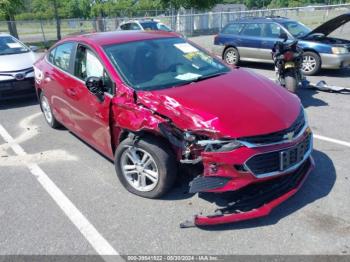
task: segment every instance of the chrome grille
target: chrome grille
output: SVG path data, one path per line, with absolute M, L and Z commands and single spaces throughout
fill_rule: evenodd
M 304 140 L 294 147 L 277 151 L 261 154 L 256 155 L 249 159 L 246 163 L 246 165 L 251 172 L 258 177 L 267 174 L 277 172 L 281 172 L 285 171 L 301 162 L 310 150 L 312 146 L 312 136 L 310 133 Z

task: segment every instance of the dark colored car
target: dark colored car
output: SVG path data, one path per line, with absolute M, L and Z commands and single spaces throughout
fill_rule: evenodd
M 350 66 L 350 41 L 331 37 L 328 36 L 339 27 L 350 21 L 350 13 L 346 13 L 333 19 L 312 30 L 301 23 L 287 18 L 279 17 L 254 17 L 241 19 L 228 24 L 223 29 L 214 41 L 214 48 L 213 52 L 224 59 L 228 64 L 237 64 L 241 61 L 267 62 L 272 63 L 271 51 L 276 41 L 281 41 L 280 35 L 287 34 L 289 41 L 298 40 L 298 44 L 304 51 L 303 65 L 302 70 L 305 75 L 315 75 L 321 68 L 332 69 L 338 69 Z
M 191 182 L 190 192 L 234 192 L 242 199 L 219 214 L 195 216 L 196 225 L 205 225 L 238 221 L 266 215 L 276 206 L 294 194 L 303 183 L 313 166 L 312 152 L 312 137 L 300 99 L 266 78 L 240 68 L 231 68 L 176 34 L 158 31 L 120 32 L 92 34 L 64 39 L 51 48 L 47 54 L 35 64 L 36 87 L 42 111 L 48 124 L 53 128 L 61 124 L 109 158 L 114 161 L 118 177 L 127 190 L 142 197 L 157 198 L 171 189 L 178 172 L 179 165 L 199 165 L 203 172 Z

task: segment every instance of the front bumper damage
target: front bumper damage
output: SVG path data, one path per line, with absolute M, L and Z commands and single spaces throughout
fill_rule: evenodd
M 204 226 L 230 223 L 262 217 L 268 215 L 271 210 L 296 193 L 304 182 L 314 166 L 314 162 L 311 156 L 313 139 L 312 134 L 309 128 L 304 128 L 298 137 L 291 141 L 283 143 L 264 146 L 248 147 L 244 146 L 235 150 L 228 152 L 202 152 L 202 158 L 204 169 L 203 175 L 195 178 L 190 184 L 190 193 L 198 193 L 204 197 L 209 194 L 212 198 L 220 198 L 220 201 L 213 201 L 217 203 L 217 208 L 212 214 L 204 215 L 203 214 L 195 215 L 193 219 L 181 223 L 180 227 L 184 228 L 194 226 Z
M 184 222 L 180 224 L 180 227 L 185 228 L 195 226 L 206 226 L 230 223 L 253 219 L 265 216 L 267 216 L 273 209 L 292 196 L 299 190 L 315 165 L 312 157 L 309 157 L 297 170 L 291 173 L 259 183 L 255 183 L 236 191 L 222 193 L 221 197 L 224 203 L 221 203 L 219 207 L 212 214 L 204 215 L 203 214 L 195 215 L 193 219 Z

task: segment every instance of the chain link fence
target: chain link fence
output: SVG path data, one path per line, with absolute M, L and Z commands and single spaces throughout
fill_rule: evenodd
M 244 17 L 273 16 L 279 16 L 286 17 L 297 20 L 312 28 L 332 18 L 345 13 L 350 12 L 350 4 L 345 4 L 341 5 L 315 6 L 296 8 L 267 9 L 258 10 L 227 12 L 216 12 L 196 13 L 192 10 L 182 10 L 173 15 L 166 15 L 160 12 L 157 16 L 147 17 L 148 18 L 156 19 L 172 28 L 175 31 L 187 36 L 195 36 L 215 34 L 219 32 L 228 22 Z M 144 19 L 145 17 L 117 17 L 113 18 L 99 18 L 87 20 L 81 19 L 60 19 L 61 36 L 64 37 L 72 35 L 104 31 L 112 31 L 117 30 L 120 24 L 125 21 L 132 19 Z M 34 21 L 15 21 L 18 34 L 20 40 L 27 43 L 42 43 L 46 45 L 51 41 L 57 40 L 57 31 L 56 20 L 36 20 Z M 344 26 L 335 33 L 342 36 L 346 35 L 350 36 L 350 29 Z M 0 32 L 8 32 L 8 22 L 4 21 L 0 21 Z

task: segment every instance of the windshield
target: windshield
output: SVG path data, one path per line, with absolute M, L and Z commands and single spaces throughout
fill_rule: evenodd
M 14 38 L 10 36 L 0 36 L 0 55 L 6 55 L 17 54 L 22 53 L 29 52 L 29 49 L 22 44 Z
M 292 21 L 288 21 L 290 22 L 284 22 L 283 24 L 286 29 L 295 37 L 297 38 L 302 37 L 306 35 L 311 32 L 311 29 L 302 24 L 298 22 Z
M 155 22 L 144 22 L 140 23 L 144 29 L 145 30 L 158 30 L 167 31 L 171 31 L 168 27 L 161 23 Z
M 104 50 L 117 70 L 121 75 L 126 83 L 136 90 L 154 90 L 167 88 L 182 85 L 212 77 L 228 72 L 229 68 L 203 51 L 192 45 L 181 38 L 165 38 L 161 39 L 156 39 L 104 46 Z

